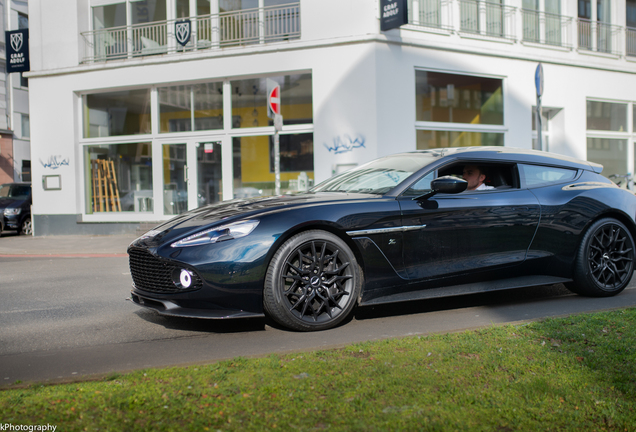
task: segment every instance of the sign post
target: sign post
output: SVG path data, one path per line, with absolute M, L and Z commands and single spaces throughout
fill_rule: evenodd
M 543 150 L 542 135 L 542 109 L 541 100 L 543 92 L 544 82 L 543 68 L 541 63 L 539 63 L 536 69 L 535 74 L 536 101 L 536 122 L 538 141 L 538 150 Z
M 281 104 L 280 85 L 276 82 L 270 79 L 267 79 L 267 110 L 269 118 L 273 118 L 275 127 L 274 140 L 274 157 L 275 179 L 275 195 L 280 195 L 280 150 L 279 133 L 282 129 L 283 119 L 281 113 Z

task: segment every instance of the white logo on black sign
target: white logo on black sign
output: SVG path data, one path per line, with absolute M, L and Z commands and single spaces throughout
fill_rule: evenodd
M 15 33 L 10 35 L 11 40 L 10 38 L 11 45 L 14 50 L 16 52 L 21 50 L 23 43 L 23 34 L 21 33 Z
M 183 46 L 185 46 L 189 41 L 191 33 L 191 23 L 188 19 L 184 21 L 176 22 L 175 25 L 175 33 L 177 42 Z

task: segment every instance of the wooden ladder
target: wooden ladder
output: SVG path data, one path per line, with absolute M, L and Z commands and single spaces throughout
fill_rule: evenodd
M 115 173 L 114 164 L 113 160 L 91 160 L 92 176 L 93 198 L 93 212 L 104 212 L 116 211 L 121 212 L 121 206 L 117 181 Z

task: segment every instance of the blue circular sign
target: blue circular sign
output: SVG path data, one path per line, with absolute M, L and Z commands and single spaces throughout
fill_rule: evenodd
M 535 82 L 536 92 L 537 96 L 542 96 L 544 87 L 544 79 L 543 68 L 541 63 L 539 63 L 536 69 L 535 74 Z

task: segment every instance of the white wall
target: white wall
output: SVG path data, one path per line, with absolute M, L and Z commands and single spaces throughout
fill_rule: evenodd
M 32 75 L 30 82 L 31 133 L 35 214 L 81 214 L 83 210 L 83 155 L 79 143 L 81 132 L 81 110 L 77 94 L 202 80 L 220 80 L 253 76 L 311 71 L 313 80 L 315 175 L 317 182 L 328 178 L 339 165 L 360 164 L 383 155 L 415 149 L 415 70 L 419 68 L 503 78 L 505 145 L 526 148 L 532 147 L 531 107 L 536 104 L 534 74 L 539 61 L 543 62 L 545 77 L 544 106 L 563 108 L 552 124 L 550 151 L 582 158 L 586 157 L 586 97 L 636 102 L 636 88 L 633 84 L 636 63 L 607 57 L 583 55 L 573 50 L 527 46 L 518 43 L 486 41 L 449 34 L 437 34 L 406 29 L 379 33 L 378 0 L 327 0 L 302 2 L 302 40 L 289 43 L 135 59 L 80 66 L 80 32 L 85 30 L 89 21 L 88 2 L 83 0 L 30 0 Z M 62 191 L 43 191 L 40 177 L 52 174 L 62 175 Z M 576 14 L 576 1 L 568 0 L 563 13 Z

